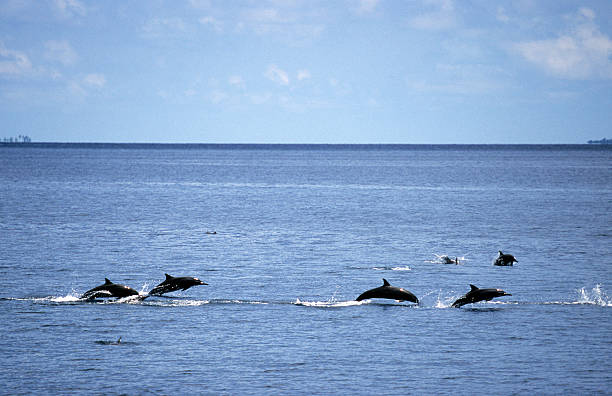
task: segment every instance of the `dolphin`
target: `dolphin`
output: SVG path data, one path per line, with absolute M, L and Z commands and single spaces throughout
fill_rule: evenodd
M 121 335 L 117 341 L 106 341 L 102 340 L 96 341 L 97 344 L 104 345 L 121 345 L 122 341 Z
M 392 299 L 400 301 L 410 301 L 415 303 L 419 303 L 418 299 L 415 295 L 408 291 L 399 287 L 391 286 L 387 280 L 383 278 L 383 286 L 366 291 L 357 297 L 355 301 L 360 301 L 365 299 L 378 298 Z
M 162 295 L 162 294 L 179 290 L 179 289 L 186 290 L 191 287 L 199 285 L 209 285 L 205 283 L 197 278 L 191 277 L 174 277 L 166 273 L 166 279 L 161 283 L 154 287 L 149 293 L 151 295 Z
M 105 278 L 105 283 L 102 285 L 93 288 L 85 292 L 81 297 L 83 299 L 108 298 L 111 297 L 116 297 L 120 298 L 135 295 L 140 295 L 137 291 L 127 286 L 113 283 L 107 278 Z
M 459 262 L 458 257 L 455 257 L 455 259 L 451 259 L 450 257 L 446 255 L 441 255 L 443 256 L 439 256 L 439 258 L 442 262 L 444 264 L 459 264 Z
M 489 288 L 487 289 L 481 289 L 471 284 L 471 290 L 452 304 L 452 307 L 460 307 L 467 304 L 475 303 L 481 301 L 488 301 L 496 297 L 506 296 L 510 296 L 512 295 L 500 289 Z
M 513 255 L 509 254 L 503 254 L 501 250 L 500 249 L 498 257 L 494 260 L 494 265 L 499 266 L 512 266 L 514 262 L 518 262 Z

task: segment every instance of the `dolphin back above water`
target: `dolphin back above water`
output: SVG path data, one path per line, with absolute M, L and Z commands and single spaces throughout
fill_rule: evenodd
M 383 278 L 383 286 L 366 291 L 357 297 L 355 301 L 361 301 L 365 299 L 380 298 L 388 299 L 392 299 L 400 301 L 410 301 L 415 303 L 419 303 L 418 299 L 415 295 L 408 291 L 402 288 L 391 286 L 387 280 Z
M 208 285 L 199 279 L 194 277 L 174 277 L 166 273 L 166 279 L 161 283 L 154 287 L 149 293 L 151 295 L 160 295 L 171 292 L 179 290 L 186 290 L 191 287 L 199 285 Z
M 513 266 L 513 262 L 518 262 L 514 256 L 510 254 L 504 254 L 500 249 L 498 257 L 494 260 L 494 265 L 499 266 Z
M 474 285 L 470 285 L 471 290 L 452 304 L 452 307 L 460 307 L 467 304 L 475 303 L 481 301 L 488 301 L 496 297 L 507 296 L 512 296 L 503 290 L 494 288 L 480 289 Z
M 102 285 L 93 288 L 85 292 L 81 297 L 83 299 L 110 298 L 114 297 L 121 298 L 139 294 L 137 291 L 127 286 L 113 283 L 107 278 L 105 278 L 105 283 Z

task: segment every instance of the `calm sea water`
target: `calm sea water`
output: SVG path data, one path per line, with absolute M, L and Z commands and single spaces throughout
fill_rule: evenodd
M 0 387 L 1 394 L 392 394 L 612 394 L 612 148 L 608 146 L 284 146 L 44 145 L 0 147 L 0 325 L 2 329 Z M 150 299 L 84 302 L 77 297 L 108 278 L 145 293 L 164 279 L 164 274 L 198 277 L 210 284 Z M 362 291 L 382 285 L 382 278 L 419 296 L 420 306 L 387 300 L 353 301 Z M 449 304 L 469 290 L 469 284 L 505 289 L 513 295 L 456 309 Z M 499 249 L 516 256 L 519 262 L 510 268 L 491 265 Z M 460 256 L 461 265 L 440 265 L 437 255 Z

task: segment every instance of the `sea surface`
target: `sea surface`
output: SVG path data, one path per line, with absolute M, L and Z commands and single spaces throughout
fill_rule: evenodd
M 0 393 L 10 395 L 106 394 L 309 395 L 436 394 L 505 395 L 612 394 L 612 146 L 596 145 L 493 146 L 446 145 L 170 145 L 24 144 L 0 146 L 0 362 Z M 197 277 L 209 284 L 157 297 L 84 301 L 79 296 L 108 279 L 134 288 L 144 297 L 166 274 Z M 361 292 L 381 285 L 384 279 L 417 295 L 421 304 L 378 299 L 354 302 Z M 501 288 L 513 295 L 456 308 L 450 304 L 471 289 L 470 283 L 482 288 Z M 491 265 L 500 250 L 514 255 L 519 262 L 505 268 Z M 459 264 L 442 264 L 442 256 L 459 257 Z

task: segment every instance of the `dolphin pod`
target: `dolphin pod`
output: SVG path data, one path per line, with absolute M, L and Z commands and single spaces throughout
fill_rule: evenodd
M 114 283 L 107 278 L 105 278 L 105 283 L 99 286 L 97 286 L 85 292 L 80 298 L 85 299 L 112 298 L 122 298 L 132 296 L 139 296 L 140 294 L 135 290 L 130 287 L 123 285 Z M 166 278 L 163 282 L 154 287 L 149 293 L 141 297 L 143 299 L 151 295 L 156 295 L 160 296 L 163 294 L 181 289 L 186 290 L 191 287 L 198 285 L 208 285 L 197 278 L 191 277 L 173 277 L 169 274 L 165 274 Z
M 108 278 L 105 278 L 105 283 L 95 287 L 85 292 L 81 297 L 82 299 L 113 298 L 122 298 L 132 296 L 140 296 L 142 300 L 153 295 L 160 296 L 164 294 L 179 290 L 186 290 L 194 286 L 208 284 L 195 277 L 175 277 L 165 273 L 165 280 L 157 285 L 148 293 L 142 296 L 135 290 L 127 286 L 111 282 Z M 376 298 L 398 300 L 396 301 L 409 301 L 418 304 L 419 300 L 413 293 L 400 287 L 392 286 L 387 280 L 383 278 L 383 285 L 379 287 L 368 290 L 360 294 L 355 300 L 357 301 Z M 471 290 L 460 298 L 453 302 L 452 307 L 457 307 L 482 301 L 488 301 L 494 298 L 504 296 L 512 296 L 510 294 L 501 289 L 489 288 L 482 289 L 470 284 Z M 500 250 L 499 255 L 495 260 L 494 265 L 499 266 L 512 266 L 514 262 L 519 262 L 511 254 L 504 254 Z
M 397 300 L 398 301 L 409 301 L 418 304 L 419 300 L 413 293 L 400 287 L 392 286 L 387 280 L 383 278 L 383 285 L 379 287 L 365 291 L 356 298 L 356 301 L 376 298 Z M 111 282 L 108 278 L 105 278 L 105 283 L 88 290 L 80 298 L 91 300 L 99 298 L 121 298 L 140 295 L 137 291 L 127 286 Z M 166 273 L 166 278 L 163 282 L 156 286 L 147 294 L 140 297 L 143 299 L 151 295 L 156 295 L 160 296 L 165 293 L 175 291 L 180 289 L 185 290 L 197 285 L 208 285 L 197 278 L 191 277 L 174 277 Z M 471 290 L 452 304 L 452 307 L 457 307 L 482 301 L 488 301 L 494 298 L 504 296 L 510 296 L 512 295 L 501 289 L 490 288 L 482 289 L 470 284 Z

